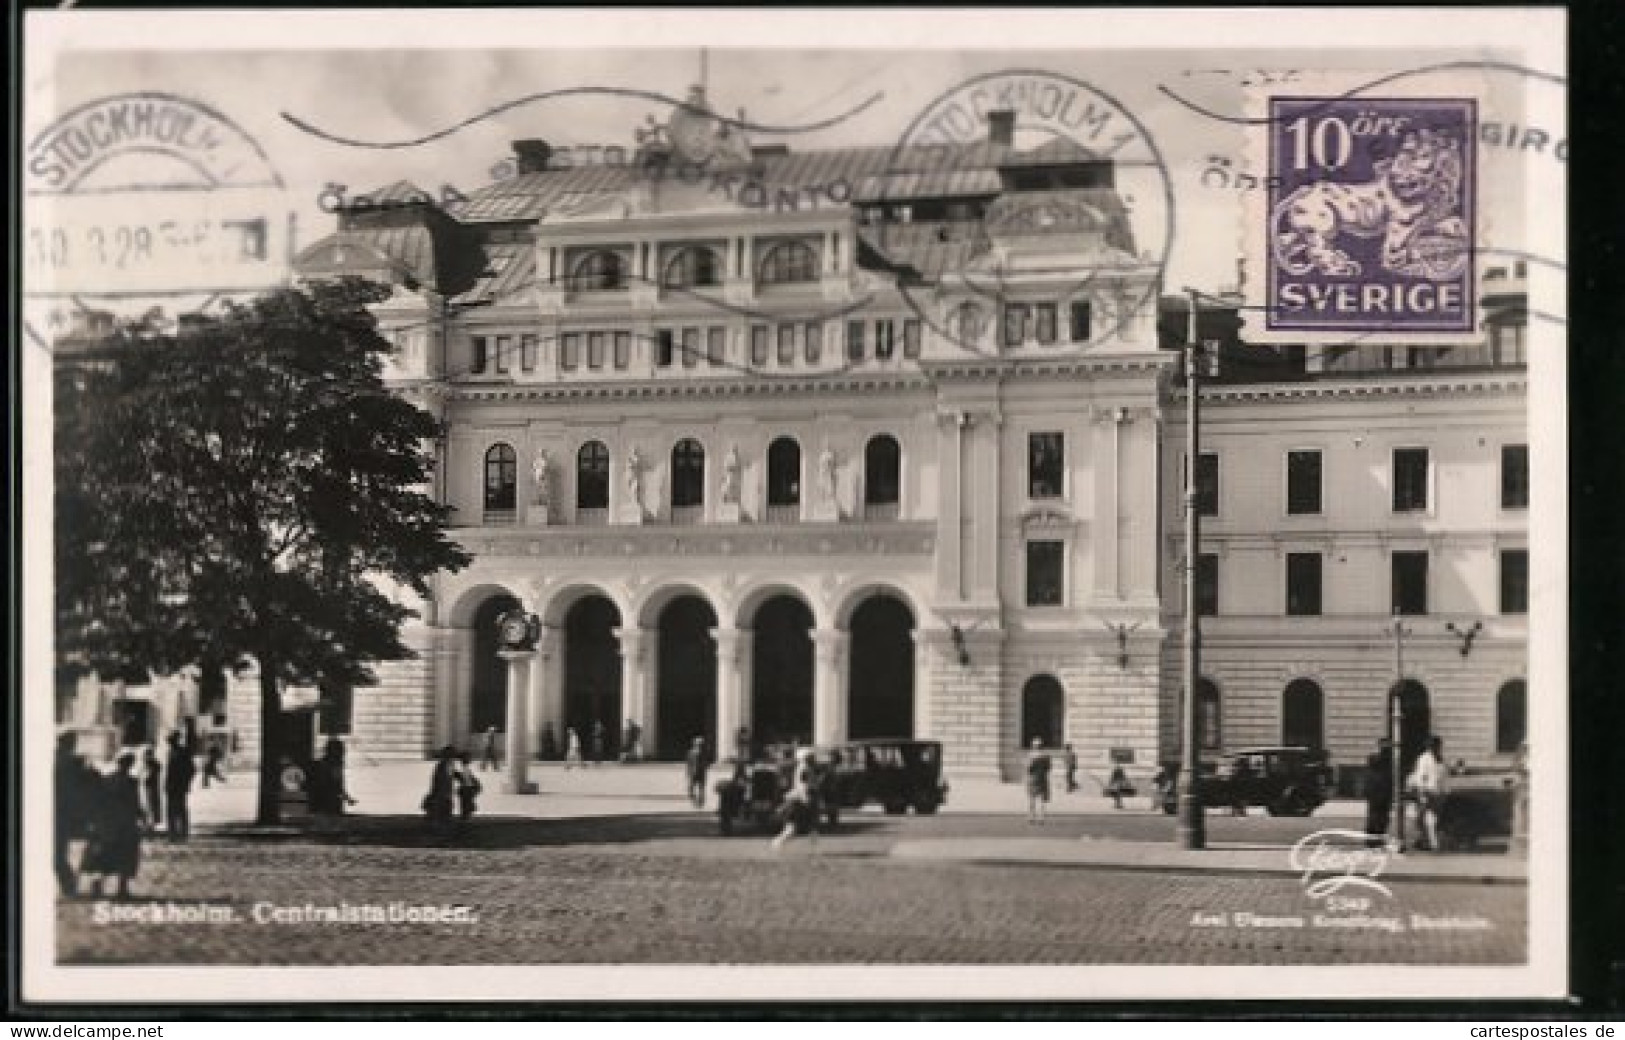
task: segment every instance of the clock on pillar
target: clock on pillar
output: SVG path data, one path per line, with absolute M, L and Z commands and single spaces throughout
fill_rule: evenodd
M 540 621 L 536 615 L 527 613 L 521 609 L 513 609 L 502 614 L 497 620 L 499 650 L 505 651 L 527 651 L 534 650 L 540 637 Z

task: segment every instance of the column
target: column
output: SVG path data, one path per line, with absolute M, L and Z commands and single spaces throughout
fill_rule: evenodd
M 957 602 L 963 598 L 961 542 L 962 527 L 961 508 L 962 455 L 964 431 L 969 422 L 968 416 L 960 412 L 943 412 L 938 414 L 939 431 L 939 492 L 936 557 L 936 579 L 937 597 L 942 602 Z
M 658 633 L 652 630 L 634 627 L 623 627 L 615 630 L 622 654 L 622 708 L 625 718 L 638 724 L 642 729 L 644 747 L 649 747 L 654 738 L 654 685 L 650 671 Z M 624 729 L 624 720 L 617 720 L 613 724 Z
M 534 793 L 536 788 L 528 779 L 529 759 L 527 709 L 530 696 L 529 683 L 530 664 L 535 655 L 535 651 L 519 650 L 503 650 L 498 653 L 509 664 L 505 737 L 506 772 L 503 787 L 506 793 L 525 794 Z
M 941 640 L 941 633 L 928 634 L 917 627 L 912 633 L 914 649 L 914 715 L 913 736 L 918 739 L 933 739 L 935 735 L 932 714 L 932 663 L 936 653 L 932 644 Z
M 529 703 L 530 749 L 533 756 L 539 757 L 543 746 L 542 735 L 546 728 L 551 725 L 556 747 L 562 737 L 562 722 L 555 708 L 555 703 L 562 703 L 558 695 L 559 666 L 562 662 L 562 632 L 557 626 L 544 626 L 537 644 L 537 656 L 530 669 Z
M 997 413 L 989 412 L 980 415 L 971 438 L 970 487 L 983 490 L 973 500 L 974 518 L 970 559 L 973 572 L 969 598 L 981 604 L 998 603 L 999 541 L 1000 510 L 1001 506 L 999 453 L 1002 419 Z
M 836 743 L 845 739 L 847 730 L 847 677 L 844 668 L 850 636 L 849 632 L 820 628 L 811 633 L 815 648 L 814 717 L 814 742 L 818 744 Z
M 433 627 L 430 631 L 432 640 L 431 661 L 434 691 L 434 726 L 430 751 L 454 742 L 454 703 L 456 691 L 455 673 L 463 663 L 455 645 L 456 631 Z
M 1119 579 L 1120 549 L 1120 509 L 1118 501 L 1121 424 L 1122 409 L 1107 409 L 1097 415 L 1100 420 L 1092 428 L 1105 436 L 1095 436 L 1092 448 L 1094 471 L 1094 520 L 1090 530 L 1094 559 L 1094 598 L 1098 600 L 1115 600 L 1122 597 Z
M 748 704 L 744 695 L 749 681 L 743 667 L 748 663 L 748 649 L 752 633 L 748 630 L 720 627 L 710 631 L 717 644 L 717 746 L 711 750 L 718 761 L 734 753 L 734 737 L 740 726 L 748 724 Z
M 453 661 L 451 683 L 452 693 L 449 712 L 450 726 L 447 742 L 454 745 L 463 745 L 470 735 L 470 711 L 471 705 L 475 635 L 471 628 L 453 629 L 453 640 L 450 648 Z

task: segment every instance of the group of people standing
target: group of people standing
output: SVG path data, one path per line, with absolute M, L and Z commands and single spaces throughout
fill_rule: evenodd
M 1028 805 L 1028 819 L 1030 823 L 1041 824 L 1045 821 L 1047 805 L 1051 797 L 1051 775 L 1055 764 L 1039 737 L 1031 740 L 1025 767 L 1026 775 L 1025 785 Z M 1113 800 L 1115 810 L 1123 808 L 1122 798 L 1133 795 L 1135 790 L 1121 764 L 1115 764 L 1101 792 Z M 1067 793 L 1076 793 L 1081 789 L 1078 779 L 1079 759 L 1072 744 L 1068 743 L 1063 746 L 1061 757 Z
M 478 807 L 476 801 L 484 788 L 475 773 L 470 753 L 448 745 L 438 752 L 431 776 L 429 789 L 422 802 L 431 832 L 440 837 L 450 837 L 467 833 Z
M 1409 847 L 1416 850 L 1442 851 L 1440 820 L 1449 785 L 1449 772 L 1444 763 L 1442 738 L 1434 735 L 1427 740 L 1404 781 L 1399 810 L 1403 814 L 1405 801 L 1414 801 L 1419 829 L 1416 840 Z M 1392 741 L 1387 737 L 1379 739 L 1377 750 L 1368 758 L 1365 788 L 1367 807 L 1366 825 L 1367 843 L 1373 847 L 1382 845 L 1393 821 L 1395 794 L 1394 787 L 1395 749 Z M 1397 851 L 1406 851 L 1403 842 Z
M 156 837 L 161 827 L 170 842 L 185 842 L 191 834 L 189 800 L 193 782 L 198 776 L 196 743 L 178 731 L 168 736 L 166 756 L 162 760 L 151 746 L 140 755 L 130 749 L 118 754 L 109 773 L 94 768 L 77 753 L 77 738 L 72 732 L 59 735 L 54 765 L 54 868 L 61 893 L 70 897 L 78 896 L 80 876 L 93 878 L 93 894 L 100 895 L 106 882 L 113 880 L 117 897 L 128 897 L 131 882 L 139 870 L 143 836 Z M 215 747 L 208 754 L 202 774 L 205 787 L 212 780 L 224 783 L 223 754 Z M 83 852 L 76 866 L 72 854 L 74 841 L 83 841 Z

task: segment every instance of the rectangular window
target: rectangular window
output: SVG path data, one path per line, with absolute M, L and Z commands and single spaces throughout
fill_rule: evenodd
M 875 321 L 875 357 L 880 360 L 890 360 L 894 352 L 894 322 L 888 319 L 880 319 Z
M 656 332 L 656 352 L 655 363 L 657 367 L 669 367 L 673 364 L 675 348 L 675 340 L 674 333 L 668 329 L 661 329 Z
M 811 365 L 815 365 L 821 360 L 822 348 L 822 335 L 823 327 L 821 323 L 808 323 L 804 330 L 804 354 L 806 362 Z
M 1004 311 L 1004 319 L 1005 331 L 1004 342 L 1007 347 L 1017 347 L 1023 344 L 1028 338 L 1029 307 L 1024 304 L 1006 304 Z
M 1428 553 L 1424 551 L 1395 551 L 1392 555 L 1392 614 L 1397 615 L 1425 615 L 1428 611 Z
M 865 358 L 864 337 L 864 323 L 860 321 L 848 321 L 846 327 L 846 338 L 847 356 L 850 361 L 861 361 Z
M 527 372 L 534 371 L 537 363 L 538 339 L 537 335 L 523 335 L 521 339 L 521 362 L 523 370 Z
M 756 367 L 765 367 L 768 361 L 769 349 L 769 328 L 764 325 L 754 325 L 751 329 L 751 364 Z
M 1529 500 L 1528 449 L 1526 445 L 1505 445 L 1501 451 L 1501 508 L 1506 509 L 1528 509 Z
M 1322 612 L 1322 557 L 1320 553 L 1288 553 L 1287 558 L 1286 581 L 1286 613 L 1290 616 L 1319 616 Z
M 576 333 L 563 334 L 560 361 L 561 368 L 565 370 L 575 370 L 580 362 L 580 348 L 581 335 Z
M 602 332 L 588 333 L 587 348 L 587 364 L 590 369 L 601 369 L 606 362 L 607 335 Z
M 777 360 L 780 366 L 789 366 L 794 364 L 795 358 L 795 337 L 796 327 L 791 324 L 781 324 L 777 330 Z
M 1287 514 L 1292 515 L 1316 515 L 1322 512 L 1322 453 L 1318 450 L 1291 450 L 1287 456 Z
M 1055 343 L 1057 336 L 1057 314 L 1056 305 L 1052 303 L 1042 303 L 1035 306 L 1035 337 L 1039 343 L 1047 345 Z
M 922 352 L 922 322 L 918 319 L 906 319 L 903 326 L 904 334 L 904 357 L 908 359 L 918 359 Z
M 1507 549 L 1500 552 L 1500 614 L 1521 615 L 1528 613 L 1528 551 L 1524 549 Z
M 1086 300 L 1077 300 L 1070 303 L 1070 325 L 1071 341 L 1077 343 L 1090 341 L 1092 334 L 1092 310 L 1090 302 Z
M 1197 617 L 1217 616 L 1219 612 L 1219 558 L 1217 554 L 1209 553 L 1201 553 L 1197 559 L 1194 594 Z
M 1429 452 L 1427 448 L 1395 448 L 1392 457 L 1392 507 L 1394 512 L 1410 512 L 1425 511 L 1428 506 Z
M 494 339 L 495 344 L 494 351 L 495 371 L 500 374 L 509 372 L 512 347 L 512 336 L 499 336 Z
M 1026 602 L 1028 606 L 1064 606 L 1064 541 L 1028 541 L 1027 547 Z
M 726 349 L 727 329 L 723 327 L 713 327 L 707 330 L 707 361 L 712 366 L 720 366 L 726 363 Z
M 1204 517 L 1215 517 L 1219 514 L 1220 491 L 1220 473 L 1219 456 L 1215 453 L 1204 453 L 1198 457 L 1195 479 L 1196 502 L 1198 514 Z
M 613 347 L 614 359 L 614 368 L 623 370 L 629 368 L 631 348 L 631 333 L 622 331 L 614 333 L 614 342 Z
M 697 328 L 684 328 L 682 332 L 682 363 L 684 368 L 695 368 L 698 364 L 702 353 L 701 336 L 701 330 Z
M 489 364 L 488 353 L 488 341 L 486 337 L 476 335 L 472 340 L 473 355 L 471 369 L 471 374 L 482 374 L 486 372 Z
M 1064 434 L 1056 432 L 1029 433 L 1029 497 L 1033 499 L 1058 498 L 1064 494 Z

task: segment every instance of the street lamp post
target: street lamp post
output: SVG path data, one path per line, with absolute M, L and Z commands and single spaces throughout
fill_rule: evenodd
M 1394 641 L 1395 667 L 1395 679 L 1389 698 L 1388 731 L 1391 753 L 1392 808 L 1389 824 L 1389 836 L 1393 847 L 1400 850 L 1404 848 L 1405 827 L 1404 822 L 1403 758 L 1401 742 L 1403 715 L 1404 668 L 1403 663 L 1403 638 L 1408 632 L 1400 618 L 1395 616 L 1391 629 Z
M 1199 767 L 1199 709 L 1197 691 L 1200 672 L 1200 625 L 1197 606 L 1197 575 L 1200 545 L 1200 520 L 1196 488 L 1199 453 L 1199 370 L 1201 362 L 1201 348 L 1198 333 L 1198 292 L 1189 289 L 1190 304 L 1186 365 L 1187 415 L 1187 445 L 1184 494 L 1186 538 L 1185 599 L 1185 621 L 1181 765 L 1179 773 L 1177 838 L 1180 847 L 1187 849 L 1205 848 L 1205 819 L 1197 788 Z

